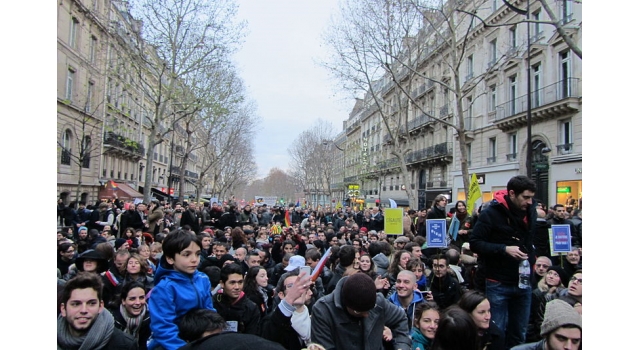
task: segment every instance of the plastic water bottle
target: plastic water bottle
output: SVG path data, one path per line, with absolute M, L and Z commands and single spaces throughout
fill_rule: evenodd
M 519 270 L 519 285 L 518 283 L 519 288 L 523 289 L 527 289 L 529 287 L 530 283 L 530 265 L 527 259 L 520 261 Z

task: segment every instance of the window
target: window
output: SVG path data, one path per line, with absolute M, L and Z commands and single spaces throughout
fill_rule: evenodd
M 489 108 L 489 112 L 495 111 L 496 110 L 497 102 L 497 89 L 496 85 L 491 85 L 489 89 L 489 102 L 488 104 Z
M 70 47 L 74 48 L 75 49 L 77 45 L 77 35 L 78 35 L 77 31 L 79 24 L 79 22 L 77 18 L 72 16 L 70 23 L 69 42 Z
M 75 69 L 71 67 L 69 67 L 67 73 L 67 78 L 65 94 L 65 100 L 69 101 L 69 102 L 73 101 L 74 86 L 75 74 Z
M 512 133 L 508 135 L 509 143 L 509 152 L 507 155 L 507 159 L 508 161 L 512 161 L 516 159 L 517 153 L 517 135 L 516 133 Z
M 91 148 L 91 140 L 90 136 L 85 136 L 83 143 L 81 153 L 82 151 L 82 167 L 85 168 L 90 168 L 90 160 L 91 156 L 90 152 Z
M 467 59 L 467 72 L 466 81 L 470 80 L 472 79 L 474 75 L 473 70 L 473 55 L 469 55 Z
M 560 2 L 559 0 L 560 10 L 560 17 L 562 24 L 566 24 L 572 20 L 572 0 L 561 0 Z
M 61 163 L 61 164 L 66 165 L 70 165 L 71 163 L 71 144 L 72 134 L 71 130 L 68 129 L 63 133 L 62 138 Z
M 92 35 L 91 38 L 89 52 L 89 59 L 91 63 L 95 63 L 96 53 L 97 43 L 97 39 L 96 37 Z
M 535 108 L 540 106 L 542 102 L 541 99 L 541 86 L 542 88 L 541 81 L 542 78 L 541 73 L 541 64 L 537 64 L 532 67 L 532 88 L 531 86 L 532 92 L 532 107 Z
M 517 103 L 516 105 L 517 91 L 517 75 L 512 75 L 514 76 L 509 77 L 509 112 L 509 116 L 516 114 L 517 110 L 516 111 Z
M 559 121 L 559 135 L 557 149 L 558 147 L 558 153 L 563 154 L 567 154 L 571 153 L 572 149 L 572 124 L 570 119 L 566 120 Z
M 471 164 L 472 157 L 471 154 L 471 143 L 467 143 L 466 145 L 467 159 L 467 165 L 470 166 Z
M 464 126 L 466 130 L 472 130 L 472 126 L 473 106 L 473 101 L 471 96 L 470 96 L 466 98 L 467 110 L 467 117 L 466 115 Z
M 532 29 L 532 36 L 531 41 L 534 42 L 538 40 L 542 37 L 541 24 L 537 21 L 540 21 L 540 11 L 537 11 L 532 14 L 532 18 L 531 19 L 536 22 L 532 24 L 533 28 Z
M 510 52 L 513 53 L 514 53 L 517 47 L 517 26 L 514 26 L 509 29 L 509 42 Z
M 492 0 L 492 11 L 494 12 L 499 8 L 498 3 L 498 1 L 501 1 L 499 0 Z
M 559 79 L 561 83 L 561 94 L 560 98 L 566 98 L 571 96 L 571 64 L 570 60 L 569 51 L 559 53 L 560 66 L 559 71 Z
M 85 112 L 91 114 L 92 112 L 92 102 L 94 91 L 94 82 L 89 80 L 87 90 L 87 94 L 85 108 Z
M 492 164 L 490 163 L 495 163 L 496 160 L 497 148 L 496 138 L 494 137 L 489 139 L 489 155 L 487 159 L 487 163 Z
M 490 67 L 494 65 L 497 61 L 497 39 L 495 39 L 489 42 L 489 58 L 488 67 Z

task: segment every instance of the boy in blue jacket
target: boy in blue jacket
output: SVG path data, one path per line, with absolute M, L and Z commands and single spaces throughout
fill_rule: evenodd
M 197 270 L 199 263 L 202 246 L 195 234 L 182 230 L 172 232 L 165 237 L 162 244 L 163 254 L 155 275 L 155 284 L 148 301 L 151 323 L 152 337 L 147 348 L 152 350 L 160 347 L 167 350 L 178 349 L 187 343 L 178 336 L 179 331 L 178 326 L 182 317 L 190 310 L 196 308 L 214 310 L 210 291 L 211 285 L 207 275 Z

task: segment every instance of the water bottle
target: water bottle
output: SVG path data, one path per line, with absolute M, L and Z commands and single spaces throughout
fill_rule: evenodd
M 529 287 L 530 283 L 530 265 L 527 259 L 520 261 L 519 270 L 519 282 L 518 287 L 522 289 L 526 289 Z

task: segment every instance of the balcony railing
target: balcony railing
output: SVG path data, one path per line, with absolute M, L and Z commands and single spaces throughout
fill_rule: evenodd
M 573 143 L 567 143 L 565 144 L 557 145 L 557 150 L 559 154 L 569 154 L 573 152 Z
M 433 121 L 433 118 L 425 114 L 421 114 L 420 116 L 408 122 L 408 130 L 410 131 L 416 129 L 425 125 Z
M 581 87 L 579 78 L 568 78 L 534 91 L 533 90 L 531 95 L 532 103 L 532 108 L 538 107 L 555 102 L 568 98 L 581 96 Z M 527 96 L 526 94 L 506 102 L 496 107 L 497 111 L 496 120 L 501 120 L 527 111 Z
M 507 154 L 506 157 L 507 161 L 512 161 L 516 160 L 517 156 L 517 153 L 510 153 L 512 154 Z
M 494 156 L 492 157 L 488 157 L 487 159 L 487 163 L 490 164 L 495 163 L 496 161 L 496 157 Z
M 421 161 L 429 160 L 435 158 L 446 156 L 452 156 L 453 152 L 452 143 L 450 142 L 445 142 L 432 146 L 419 150 L 414 151 L 408 154 L 406 160 L 407 163 L 413 163 Z
M 104 135 L 104 144 L 120 150 L 128 152 L 136 156 L 142 156 L 145 154 L 145 150 L 141 143 L 134 141 L 116 133 L 111 131 L 107 131 Z

